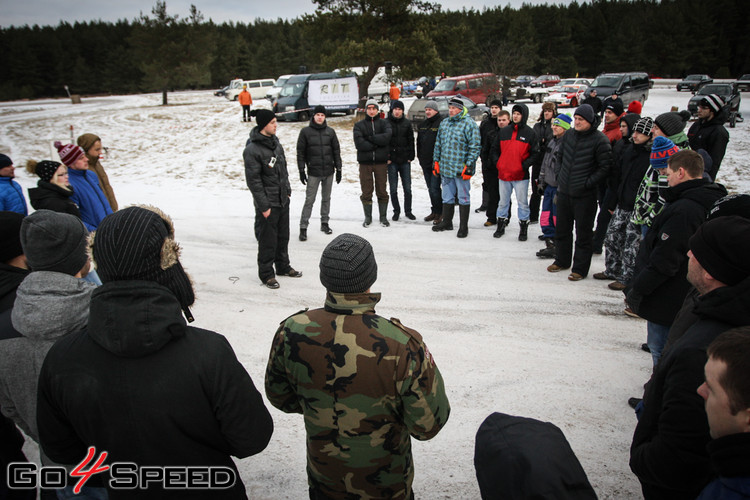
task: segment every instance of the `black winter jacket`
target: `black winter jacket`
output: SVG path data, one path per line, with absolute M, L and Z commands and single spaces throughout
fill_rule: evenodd
M 694 499 L 712 478 L 706 446 L 711 439 L 703 399 L 695 390 L 704 382 L 704 367 L 707 360 L 706 347 L 720 334 L 734 327 L 750 325 L 750 277 L 735 286 L 718 288 L 698 298 L 693 311 L 698 318 L 662 357 L 646 387 L 643 403 L 644 407 L 635 431 L 630 453 L 630 468 L 639 477 L 645 500 Z
M 650 164 L 651 141 L 644 144 L 640 145 L 630 142 L 627 143 L 619 156 L 619 161 L 615 162 L 616 168 L 616 172 L 613 177 L 615 180 L 615 186 L 613 192 L 613 196 L 607 198 L 607 202 L 606 209 L 613 210 L 618 207 L 622 210 L 629 211 L 633 211 L 636 196 L 640 185 Z
M 486 112 L 479 126 L 481 145 L 480 159 L 481 159 L 483 168 L 496 168 L 496 165 L 490 161 L 489 156 L 491 145 L 499 128 L 497 123 L 497 119 L 491 116 L 490 112 Z
M 558 189 L 561 193 L 574 197 L 589 195 L 595 193 L 600 183 L 604 181 L 612 167 L 612 153 L 609 139 L 601 132 L 595 129 L 597 124 L 593 124 L 589 130 L 582 132 L 572 129 L 565 133 L 562 139 L 562 143 L 558 151 L 559 173 L 557 177 Z
M 417 157 L 420 164 L 423 168 L 427 167 L 432 168 L 434 160 L 433 161 L 434 148 L 440 123 L 443 119 L 440 114 L 435 114 L 432 118 L 426 119 L 418 125 L 418 131 L 416 143 Z
M 151 281 L 114 281 L 97 288 L 92 296 L 88 329 L 62 337 L 48 352 L 40 373 L 37 417 L 41 442 L 45 452 L 53 461 L 63 464 L 77 464 L 85 457 L 88 446 L 94 446 L 98 452 L 107 451 L 112 462 L 133 462 L 139 465 L 222 466 L 237 470 L 231 456 L 242 458 L 259 453 L 268 445 L 273 429 L 272 419 L 251 379 L 225 338 L 217 333 L 186 325 L 178 299 L 166 288 Z M 164 490 L 156 486 L 137 492 L 137 498 L 206 498 L 206 491 Z M 247 497 L 238 473 L 237 480 L 231 489 L 211 491 L 211 498 L 243 499 Z M 127 490 L 109 490 L 110 499 L 133 498 L 134 492 Z
M 715 180 L 726 150 L 729 139 L 729 133 L 723 125 L 726 113 L 722 112 L 709 121 L 699 120 L 694 123 L 687 132 L 690 148 L 694 150 L 704 149 L 708 153 L 712 160 L 712 165 L 710 169 L 705 172 L 714 180 Z
M 341 170 L 342 166 L 339 143 L 335 130 L 328 126 L 325 121 L 322 125 L 317 124 L 312 117 L 308 127 L 303 128 L 299 133 L 296 150 L 298 167 L 300 172 L 304 172 L 307 166 L 307 175 L 317 177 L 327 177 L 333 174 L 335 170 Z
M 81 215 L 77 205 L 70 199 L 73 194 L 73 189 L 72 185 L 68 191 L 55 184 L 39 180 L 36 188 L 32 188 L 28 189 L 30 202 L 33 208 L 37 210 L 41 209 L 45 209 L 73 215 L 80 219 Z
M 595 97 L 589 96 L 584 99 L 580 104 L 589 104 L 593 108 L 595 115 L 600 115 L 603 110 L 603 105 L 602 101 L 599 97 Z
M 390 146 L 390 142 L 392 135 L 391 125 L 387 119 L 381 119 L 378 114 L 374 118 L 366 117 L 354 125 L 353 133 L 355 146 L 357 150 L 357 162 L 363 164 L 384 164 L 389 160 Z
M 256 126 L 251 132 L 244 151 L 243 156 L 245 166 L 246 182 L 253 196 L 254 204 L 257 210 L 264 212 L 272 207 L 279 208 L 288 205 L 291 188 L 289 181 L 286 161 L 283 149 L 281 144 L 276 136 L 266 136 L 260 133 Z
M 705 221 L 708 211 L 715 202 L 727 194 L 725 187 L 702 179 L 693 179 L 664 190 L 664 196 L 667 203 L 662 211 L 654 220 L 645 238 L 642 242 L 636 260 L 634 277 L 626 291 L 629 303 L 632 308 L 631 297 L 635 300 L 642 298 L 639 306 L 634 308 L 635 312 L 645 319 L 661 325 L 671 325 L 685 298 L 690 287 L 686 278 L 688 261 L 689 240 L 701 224 Z
M 390 144 L 389 160 L 393 163 L 398 164 L 402 164 L 413 161 L 415 157 L 415 150 L 413 129 L 410 121 L 404 116 L 397 119 L 390 112 L 388 119 L 391 126 L 392 134 Z
M 548 121 L 542 120 L 534 124 L 533 129 L 539 142 L 539 154 L 537 155 L 533 166 L 541 166 L 546 152 L 546 145 L 553 139 L 552 120 Z

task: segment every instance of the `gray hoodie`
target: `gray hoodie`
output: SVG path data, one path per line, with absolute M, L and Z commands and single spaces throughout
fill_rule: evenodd
M 37 271 L 29 274 L 17 289 L 16 299 L 11 316 L 13 326 L 23 337 L 3 340 L 0 344 L 0 405 L 4 414 L 14 420 L 24 432 L 38 442 L 36 415 L 37 381 L 46 354 L 56 340 L 65 335 L 83 329 L 88 323 L 90 297 L 97 286 L 66 274 L 48 271 Z

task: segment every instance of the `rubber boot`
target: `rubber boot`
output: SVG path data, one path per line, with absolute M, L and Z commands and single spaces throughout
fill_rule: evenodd
M 437 232 L 442 231 L 448 230 L 452 230 L 453 228 L 452 220 L 454 215 L 455 205 L 451 203 L 443 203 L 442 220 L 437 224 L 433 225 L 432 230 Z
M 389 227 L 391 225 L 390 224 L 387 217 L 387 213 L 388 203 L 386 202 L 379 202 L 379 207 L 380 221 L 381 225 L 385 227 Z
M 363 202 L 363 207 L 365 218 L 364 222 L 363 223 L 363 227 L 369 227 L 372 222 L 372 203 L 367 203 Z
M 520 230 L 518 238 L 519 241 L 526 241 L 527 239 L 527 234 L 529 222 L 528 220 L 524 221 L 523 220 L 519 222 L 520 226 Z
M 468 233 L 468 222 L 470 214 L 470 205 L 459 205 L 459 218 L 460 216 L 459 225 L 459 229 L 457 233 L 457 238 L 463 238 L 467 237 Z
M 497 228 L 493 235 L 494 238 L 498 238 L 502 237 L 505 233 L 505 228 L 507 225 L 509 221 L 507 218 L 498 218 L 497 221 Z

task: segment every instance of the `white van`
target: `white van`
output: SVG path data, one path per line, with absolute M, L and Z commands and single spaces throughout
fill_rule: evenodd
M 385 67 L 381 66 L 371 81 L 368 87 L 367 96 L 369 98 L 374 98 L 379 100 L 382 102 L 389 102 L 390 76 L 386 72 Z M 353 67 L 348 70 L 359 76 L 367 71 L 367 67 Z M 394 66 L 392 71 L 396 72 L 398 68 Z M 397 82 L 398 85 L 401 82 Z
M 253 100 L 261 99 L 265 98 L 266 94 L 270 88 L 274 86 L 276 80 L 270 79 L 263 79 L 249 80 L 235 79 L 230 82 L 229 88 L 226 92 L 225 97 L 231 101 L 236 101 L 245 84 Z
M 288 75 L 283 75 L 279 76 L 275 83 L 271 88 L 267 90 L 265 98 L 272 102 L 276 98 L 277 98 L 282 88 L 287 81 L 290 77 L 295 76 L 290 74 Z

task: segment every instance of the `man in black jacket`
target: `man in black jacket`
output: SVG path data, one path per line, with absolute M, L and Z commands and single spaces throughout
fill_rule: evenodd
M 340 183 L 342 176 L 342 163 L 340 153 L 340 147 L 335 130 L 327 126 L 326 119 L 326 111 L 324 106 L 319 105 L 314 108 L 314 113 L 309 126 L 302 129 L 298 137 L 297 146 L 297 160 L 301 183 L 307 185 L 305 201 L 300 220 L 300 241 L 306 241 L 308 224 L 319 186 L 322 186 L 320 215 L 321 219 L 321 231 L 327 234 L 333 234 L 329 224 L 329 214 L 331 193 L 335 170 L 336 183 Z M 304 169 L 307 165 L 307 175 Z
M 386 189 L 387 177 L 387 163 L 389 155 L 392 132 L 391 126 L 388 120 L 381 119 L 378 104 L 373 98 L 366 102 L 366 117 L 354 125 L 353 133 L 355 146 L 357 150 L 357 160 L 359 164 L 359 174 L 362 193 L 360 197 L 363 207 L 365 218 L 363 226 L 368 227 L 372 222 L 372 196 L 374 190 L 378 201 L 380 224 L 386 228 L 390 225 L 387 218 L 388 194 Z
M 715 182 L 729 139 L 729 133 L 723 125 L 726 119 L 723 100 L 719 95 L 711 94 L 705 96 L 698 104 L 697 120 L 690 128 L 688 132 L 688 138 L 691 149 L 696 150 L 703 149 L 708 152 L 712 160 L 712 168 L 706 172 Z
M 554 263 L 547 267 L 548 272 L 557 272 L 570 268 L 572 260 L 573 267 L 568 279 L 572 281 L 578 281 L 586 277 L 590 267 L 593 250 L 593 227 L 597 206 L 597 187 L 607 176 L 612 166 L 612 155 L 610 143 L 606 136 L 597 130 L 598 120 L 591 106 L 584 104 L 576 109 L 574 119 L 574 130 L 569 131 L 563 136 L 562 143 L 557 153 L 559 157 L 558 191 L 557 200 L 557 217 L 555 237 L 556 256 Z M 575 256 L 573 256 L 573 231 L 574 223 L 576 232 L 575 245 Z
M 95 456 L 107 452 L 107 463 L 127 462 L 136 466 L 195 468 L 219 467 L 230 483 L 226 489 L 191 489 L 185 484 L 169 484 L 180 479 L 165 472 L 162 480 L 130 484 L 130 489 L 109 489 L 110 498 L 166 499 L 203 498 L 247 499 L 233 456 L 242 458 L 257 454 L 267 446 L 273 430 L 272 419 L 248 374 L 223 336 L 208 330 L 187 326 L 185 318 L 192 319 L 189 308 L 195 299 L 192 284 L 180 262 L 171 219 L 154 207 L 132 206 L 104 218 L 90 244 L 103 285 L 93 292 L 87 329 L 61 337 L 46 355 L 40 374 L 37 419 L 41 446 L 49 458 L 59 464 L 80 464 L 92 446 Z
M 291 191 L 284 151 L 276 135 L 277 122 L 274 112 L 264 109 L 258 109 L 251 112 L 256 118 L 256 125 L 251 132 L 243 154 L 247 184 L 253 196 L 255 211 L 255 235 L 258 242 L 258 272 L 260 280 L 269 288 L 276 289 L 280 287 L 274 272 L 274 264 L 278 275 L 293 277 L 301 277 L 302 273 L 293 269 L 290 264 L 288 252 L 289 232 L 289 210 Z
M 439 223 L 442 219 L 442 192 L 440 174 L 433 174 L 433 153 L 438 130 L 442 117 L 439 113 L 437 105 L 434 101 L 428 101 L 425 105 L 425 113 L 426 119 L 418 125 L 416 152 L 427 185 L 431 206 L 431 213 L 423 219 L 426 221 L 431 221 L 435 224 Z
M 687 267 L 687 279 L 700 293 L 693 310 L 698 319 L 669 349 L 659 363 L 645 389 L 642 412 L 635 430 L 630 452 L 630 467 L 640 481 L 645 500 L 694 499 L 710 480 L 712 474 L 706 446 L 710 440 L 709 428 L 703 400 L 695 391 L 704 381 L 704 367 L 707 360 L 706 348 L 718 335 L 734 327 L 750 325 L 750 262 L 747 258 L 750 253 L 750 220 L 737 216 L 726 216 L 704 222 L 689 240 L 689 261 Z
M 498 187 L 497 167 L 490 160 L 489 156 L 491 144 L 498 129 L 497 118 L 499 113 L 502 109 L 502 102 L 496 98 L 490 102 L 490 111 L 485 113 L 479 127 L 480 132 L 481 148 L 480 158 L 482 163 L 482 202 L 479 208 L 474 210 L 476 213 L 487 212 L 487 221 L 484 226 L 491 226 L 496 224 L 497 220 L 497 200 L 494 204 L 494 207 L 490 210 L 490 201 L 491 197 L 490 193 L 494 192 L 497 199 Z
M 398 221 L 400 214 L 400 206 L 398 198 L 398 182 L 400 177 L 404 193 L 404 212 L 406 217 L 411 220 L 416 220 L 412 212 L 411 167 L 411 162 L 415 157 L 414 138 L 412 124 L 404 115 L 404 104 L 398 100 L 391 101 L 388 119 L 392 129 L 389 157 L 387 163 L 388 176 L 393 214 L 393 220 Z
M 632 310 L 647 321 L 647 343 L 653 359 L 654 367 L 658 363 L 671 325 L 684 300 L 690 286 L 686 278 L 688 241 L 705 219 L 709 209 L 718 200 L 727 194 L 724 187 L 703 178 L 703 159 L 696 151 L 682 150 L 671 155 L 665 168 L 659 168 L 661 175 L 666 175 L 669 187 L 663 194 L 667 205 L 655 219 L 639 249 L 633 278 L 626 289 L 627 303 Z M 651 164 L 657 167 L 661 164 Z

